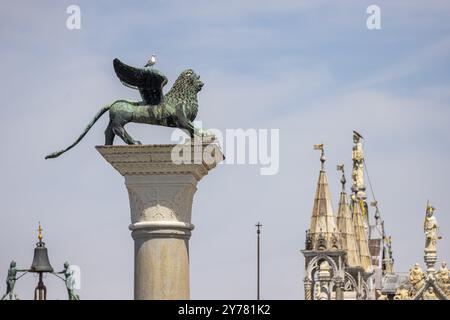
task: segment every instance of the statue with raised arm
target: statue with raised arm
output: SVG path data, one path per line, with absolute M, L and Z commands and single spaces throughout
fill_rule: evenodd
M 70 268 L 70 264 L 66 261 L 64 264 L 64 269 L 60 272 L 57 273 L 59 274 L 63 274 L 65 278 L 65 282 L 68 294 L 68 299 L 71 300 L 80 300 L 79 295 L 76 294 L 74 290 L 75 290 L 75 278 L 74 271 Z
M 430 252 L 435 252 L 436 250 L 436 243 L 439 237 L 438 236 L 438 225 L 437 220 L 434 214 L 435 210 L 434 206 L 428 205 L 427 206 L 426 215 L 424 223 L 424 231 L 426 238 L 425 247 L 425 251 Z
M 7 287 L 6 293 L 3 296 L 1 300 L 7 299 L 8 295 L 10 300 L 18 300 L 18 295 L 14 292 L 16 280 L 18 280 L 17 275 L 18 272 L 26 272 L 29 270 L 20 270 L 16 268 L 16 263 L 13 259 L 10 264 L 10 267 L 9 267 L 6 281 Z
M 101 108 L 74 143 L 62 150 L 46 155 L 46 159 L 58 157 L 77 145 L 102 115 L 109 110 L 109 123 L 105 132 L 105 145 L 112 145 L 116 135 L 129 145 L 141 144 L 141 142 L 133 139 L 123 127 L 130 122 L 163 126 L 184 129 L 192 139 L 196 136 L 201 138 L 206 137 L 213 139 L 213 135 L 209 134 L 194 126 L 193 122 L 197 115 L 198 109 L 197 95 L 204 85 L 199 76 L 191 69 L 184 70 L 179 76 L 167 94 L 163 95 L 163 88 L 168 81 L 165 75 L 152 67 L 156 60 L 153 56 L 143 68 L 132 67 L 122 62 L 117 58 L 113 60 L 113 66 L 118 79 L 126 86 L 139 91 L 142 101 L 118 100 Z

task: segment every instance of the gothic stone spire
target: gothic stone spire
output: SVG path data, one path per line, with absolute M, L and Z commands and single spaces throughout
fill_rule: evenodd
M 346 181 L 344 171 L 344 165 L 337 165 L 337 169 L 342 172 L 342 176 L 341 180 L 342 188 L 340 195 L 339 205 L 337 217 L 337 223 L 339 234 L 340 232 L 342 249 L 347 252 L 347 265 L 351 267 L 356 267 L 361 265 L 359 253 L 357 244 L 355 238 L 355 233 L 354 226 L 352 218 L 349 207 L 347 196 L 345 189 L 345 185 Z
M 312 212 L 309 233 L 310 238 L 312 241 L 312 249 L 316 250 L 320 249 L 323 250 L 336 248 L 337 230 L 332 205 L 331 197 L 328 185 L 328 181 L 324 165 L 326 159 L 324 155 L 323 144 L 313 146 L 317 150 L 321 150 L 321 169 L 319 175 Z

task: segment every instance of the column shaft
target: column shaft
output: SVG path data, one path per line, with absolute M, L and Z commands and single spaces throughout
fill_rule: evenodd
M 133 230 L 132 234 L 135 244 L 135 259 L 134 296 L 136 300 L 185 300 L 190 298 L 189 281 L 189 244 L 190 230 L 165 227 L 164 229 L 154 228 L 145 228 Z

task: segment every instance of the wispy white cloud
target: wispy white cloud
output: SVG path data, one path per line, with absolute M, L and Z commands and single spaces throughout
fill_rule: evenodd
M 367 88 L 382 84 L 387 84 L 390 82 L 401 79 L 414 74 L 418 73 L 431 65 L 434 65 L 439 62 L 444 62 L 450 57 L 450 36 L 447 36 L 424 48 L 421 48 L 416 51 L 407 54 L 397 61 L 388 61 L 387 66 L 379 71 L 375 71 L 373 76 L 370 72 L 368 78 L 355 85 L 356 88 Z

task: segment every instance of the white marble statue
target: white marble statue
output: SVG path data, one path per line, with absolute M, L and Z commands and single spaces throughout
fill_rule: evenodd
M 353 168 L 352 171 L 352 191 L 357 193 L 358 197 L 365 199 L 364 170 L 364 159 L 363 146 L 361 140 L 362 136 L 355 132 L 353 136 L 354 145 L 352 151 Z

